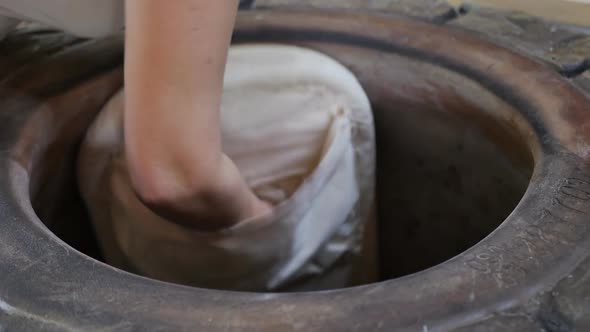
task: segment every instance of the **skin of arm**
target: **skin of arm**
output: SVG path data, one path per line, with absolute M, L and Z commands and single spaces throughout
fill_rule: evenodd
M 236 0 L 126 0 L 125 83 L 125 151 L 133 189 L 142 202 L 160 216 L 183 225 L 202 230 L 216 230 L 231 226 L 242 220 L 268 212 L 271 208 L 255 196 L 248 187 L 233 162 L 222 153 L 219 114 L 225 65 L 238 4 Z

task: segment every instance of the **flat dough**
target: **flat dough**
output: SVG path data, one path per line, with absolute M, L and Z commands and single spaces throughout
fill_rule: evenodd
M 262 44 L 234 46 L 230 49 L 226 71 L 221 114 L 224 152 L 234 161 L 250 186 L 258 196 L 275 203 L 272 215 L 243 221 L 230 229 L 209 233 L 194 231 L 162 219 L 143 206 L 132 192 L 124 158 L 123 143 L 123 94 L 119 93 L 106 105 L 90 128 L 81 148 L 78 171 L 81 192 L 88 207 L 107 262 L 117 267 L 157 279 L 200 287 L 255 291 L 312 290 L 343 287 L 370 280 L 361 280 L 354 271 L 374 271 L 374 266 L 359 265 L 364 240 L 374 242 L 374 235 L 363 231 L 369 222 L 373 203 L 375 156 L 373 120 L 368 98 L 353 74 L 333 59 L 312 50 L 291 46 Z

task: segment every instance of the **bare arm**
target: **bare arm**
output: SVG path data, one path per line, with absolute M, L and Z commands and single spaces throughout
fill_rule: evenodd
M 180 223 L 203 229 L 215 229 L 229 226 L 243 219 L 265 212 L 269 208 L 257 199 L 244 182 L 234 164 L 223 154 L 221 147 L 219 110 L 226 58 L 238 4 L 236 0 L 126 0 L 126 50 L 125 69 L 126 91 L 125 129 L 126 153 L 133 187 L 142 201 L 159 214 Z

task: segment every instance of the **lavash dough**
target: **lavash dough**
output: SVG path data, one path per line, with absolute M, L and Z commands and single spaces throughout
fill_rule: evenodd
M 106 261 L 116 267 L 157 279 L 199 287 L 248 291 L 294 291 L 339 288 L 372 281 L 375 276 L 373 215 L 375 163 L 375 142 L 373 120 L 368 98 L 353 74 L 338 62 L 318 52 L 293 46 L 266 44 L 231 46 L 228 57 L 221 110 L 223 150 L 236 164 L 248 184 L 258 196 L 274 204 L 273 214 L 243 221 L 231 228 L 216 232 L 199 232 L 162 219 L 143 206 L 132 191 L 124 158 L 123 129 L 123 92 L 114 96 L 97 117 L 89 129 L 81 147 L 78 163 L 78 175 L 80 190 L 89 210 Z

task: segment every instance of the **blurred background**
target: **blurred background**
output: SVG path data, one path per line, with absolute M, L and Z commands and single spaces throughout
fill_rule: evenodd
M 532 15 L 547 18 L 553 20 L 582 25 L 590 25 L 590 0 L 448 0 L 453 6 L 468 5 L 490 7 L 526 12 Z

